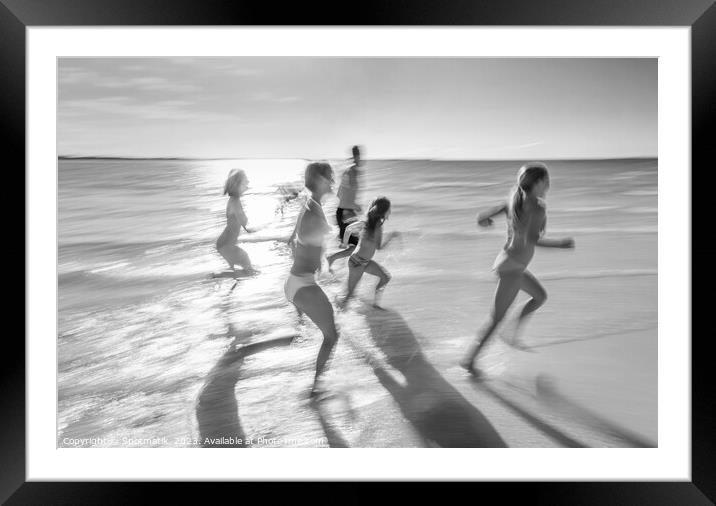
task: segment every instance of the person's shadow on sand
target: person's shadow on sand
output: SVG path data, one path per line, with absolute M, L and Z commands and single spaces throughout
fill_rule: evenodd
M 343 409 L 347 409 L 352 419 L 356 416 L 350 404 L 350 400 L 345 394 L 337 393 L 332 393 L 318 398 L 311 401 L 311 405 L 316 412 L 320 423 L 326 437 L 326 441 L 329 447 L 334 448 L 349 448 L 350 444 L 343 436 L 340 431 L 330 420 L 332 419 L 330 411 L 326 411 L 325 407 L 325 403 L 338 401 L 342 404 Z
M 240 367 L 245 357 L 275 346 L 289 345 L 292 341 L 293 336 L 289 336 L 237 347 L 238 336 L 208 374 L 200 393 L 196 405 L 196 414 L 202 446 L 207 447 L 247 447 L 246 438 L 240 423 L 238 408 L 235 392 L 235 386 L 240 377 Z
M 448 382 L 439 373 L 426 359 L 414 334 L 404 320 L 397 312 L 384 308 L 380 310 L 366 309 L 365 313 L 374 342 L 385 355 L 390 366 L 400 371 L 407 381 L 405 386 L 397 382 L 383 367 L 371 360 L 371 364 L 378 379 L 396 400 L 405 416 L 428 442 L 441 447 L 480 447 L 495 448 L 508 446 L 485 416 L 481 413 Z

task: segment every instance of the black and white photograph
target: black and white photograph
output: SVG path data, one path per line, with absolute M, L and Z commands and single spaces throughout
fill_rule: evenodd
M 534 58 L 265 56 L 57 57 L 57 448 L 658 448 L 658 58 Z

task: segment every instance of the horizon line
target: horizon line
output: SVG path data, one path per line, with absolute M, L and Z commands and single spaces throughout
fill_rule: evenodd
M 351 157 L 321 158 L 289 157 L 194 157 L 172 156 L 116 156 L 94 155 L 58 155 L 58 160 L 106 159 L 111 160 L 176 160 L 197 161 L 204 160 L 208 161 L 227 160 L 302 160 L 306 161 L 319 160 L 347 160 Z M 392 161 L 396 160 L 405 161 L 511 161 L 531 160 L 568 161 L 609 160 L 650 159 L 658 159 L 658 156 L 646 155 L 636 155 L 634 156 L 611 156 L 589 157 L 550 157 L 510 158 L 453 158 L 431 157 L 392 157 L 364 158 L 363 161 Z

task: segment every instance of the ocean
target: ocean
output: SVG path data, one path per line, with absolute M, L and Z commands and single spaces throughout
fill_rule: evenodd
M 280 185 L 301 185 L 305 160 L 198 160 L 60 159 L 58 169 L 58 366 L 57 446 L 152 447 L 230 446 L 259 447 L 587 446 L 592 447 L 656 446 L 657 442 L 657 159 L 548 161 L 552 185 L 547 197 L 547 236 L 575 238 L 575 250 L 538 248 L 530 268 L 547 290 L 548 299 L 527 324 L 524 337 L 532 352 L 514 350 L 495 337 L 477 364 L 487 372 L 484 382 L 472 383 L 455 364 L 488 316 L 496 283 L 490 267 L 505 239 L 506 221 L 499 216 L 491 229 L 476 227 L 475 212 L 504 200 L 513 184 L 520 161 L 368 160 L 359 199 L 365 210 L 374 197 L 387 196 L 393 209 L 384 229 L 401 231 L 403 235 L 374 257 L 392 274 L 380 311 L 369 306 L 377 279 L 365 274 L 358 287 L 356 300 L 335 317 L 341 334 L 325 379 L 332 394 L 317 407 L 306 400 L 322 335 L 312 323 L 300 320 L 282 292 L 292 259 L 285 242 L 293 229 L 302 197 L 282 205 Z M 252 233 L 238 237 L 260 274 L 236 280 L 210 276 L 227 268 L 213 244 L 225 225 L 224 179 L 234 166 L 245 169 L 251 185 L 242 199 Z M 331 300 L 345 289 L 347 266 L 344 258 L 317 278 Z M 327 254 L 338 249 L 334 194 L 325 198 L 324 210 L 335 232 L 326 238 Z M 241 355 L 242 346 L 277 339 L 253 354 Z M 347 162 L 333 161 L 337 181 Z M 514 310 L 526 299 L 521 293 Z

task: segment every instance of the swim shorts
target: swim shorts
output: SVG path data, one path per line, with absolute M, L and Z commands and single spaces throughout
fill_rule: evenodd
M 336 213 L 336 218 L 339 229 L 339 238 L 342 242 L 344 233 L 346 228 L 352 221 L 345 221 L 343 215 L 347 211 L 349 216 L 351 217 L 355 216 L 355 212 L 351 209 L 337 208 Z M 356 236 L 352 235 L 349 238 L 348 243 L 357 246 L 360 239 Z

